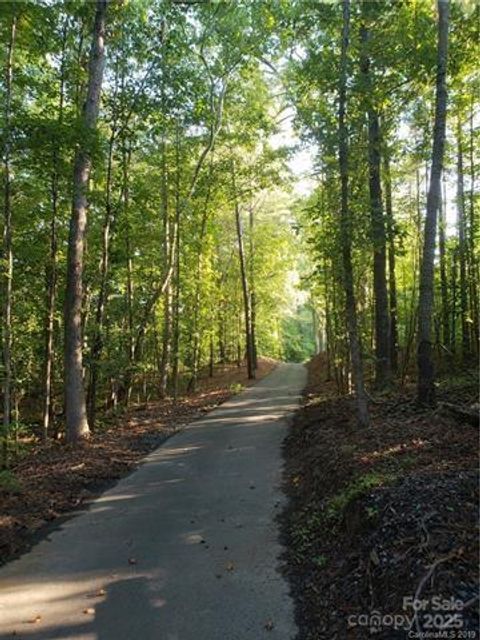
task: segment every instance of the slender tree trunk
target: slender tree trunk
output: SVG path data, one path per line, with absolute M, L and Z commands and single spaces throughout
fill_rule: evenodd
M 388 255 L 389 277 L 389 300 L 390 322 L 390 359 L 392 372 L 397 373 L 398 369 L 398 320 L 396 274 L 395 241 L 395 227 L 392 204 L 392 188 L 391 181 L 390 160 L 388 150 L 385 155 L 385 199 L 386 217 L 388 233 Z
M 341 201 L 340 224 L 342 258 L 347 320 L 352 367 L 357 400 L 358 419 L 360 426 L 368 426 L 370 421 L 364 384 L 362 359 L 358 329 L 355 297 L 353 281 L 353 273 L 351 253 L 351 224 L 349 206 L 349 189 L 348 144 L 347 130 L 345 121 L 346 105 L 347 65 L 347 56 L 349 43 L 350 21 L 350 0 L 343 0 L 343 22 L 341 48 L 339 88 L 338 129 L 339 149 L 339 164 L 341 184 Z
M 172 349 L 173 353 L 172 374 L 173 395 L 175 402 L 178 398 L 179 392 L 179 374 L 180 352 L 180 320 L 179 316 L 180 310 L 180 292 L 181 280 L 180 257 L 181 230 L 180 223 L 180 190 L 181 186 L 180 145 L 180 134 L 178 120 L 176 124 L 175 149 L 175 163 L 176 167 L 175 174 L 175 224 L 177 229 L 175 255 L 174 280 L 173 315 L 173 326 Z
M 102 231 L 102 253 L 100 265 L 100 283 L 96 308 L 94 332 L 90 354 L 89 380 L 87 398 L 88 421 L 90 429 L 94 429 L 95 424 L 97 397 L 98 367 L 103 347 L 103 335 L 105 308 L 107 300 L 108 276 L 110 256 L 111 229 L 114 215 L 112 203 L 112 189 L 113 155 L 116 132 L 116 124 L 114 123 L 110 137 L 108 154 L 106 184 L 105 213 Z
M 57 231 L 59 188 L 59 151 L 55 139 L 53 140 L 51 184 L 50 186 L 51 198 L 50 247 L 49 263 L 47 269 L 45 336 L 44 390 L 43 400 L 42 433 L 44 443 L 47 439 L 51 420 L 53 415 L 52 390 L 54 351 L 54 324 L 57 288 Z M 63 115 L 65 79 L 65 56 L 67 33 L 67 23 L 65 19 L 62 38 L 62 51 L 60 71 L 59 94 L 58 114 L 57 121 L 59 128 L 63 123 Z
M 58 204 L 58 175 L 55 168 L 52 175 L 51 189 L 52 205 L 52 216 L 50 224 L 50 250 L 49 263 L 47 267 L 47 306 L 45 322 L 45 354 L 44 377 L 44 390 L 42 424 L 42 433 L 43 441 L 46 442 L 48 437 L 50 423 L 52 416 L 52 384 L 54 352 L 54 323 L 57 280 L 57 212 Z
M 370 62 L 367 52 L 369 33 L 366 27 L 362 25 L 361 32 L 362 47 L 361 68 L 364 80 L 367 107 L 368 129 L 368 157 L 371 224 L 371 233 L 373 248 L 373 269 L 375 324 L 375 384 L 377 388 L 382 388 L 391 383 L 391 346 L 389 332 L 389 310 L 386 267 L 387 259 L 385 223 L 382 200 L 381 180 L 380 127 L 378 114 L 372 102 L 373 89 L 370 70 Z M 362 8 L 365 13 L 367 5 L 363 2 Z
M 470 127 L 469 155 L 470 173 L 469 230 L 468 238 L 469 260 L 470 307 L 472 319 L 471 327 L 472 333 L 472 355 L 478 359 L 480 351 L 480 346 L 479 342 L 480 338 L 480 311 L 478 285 L 480 281 L 480 276 L 477 257 L 475 251 L 475 247 L 478 229 L 478 221 L 475 217 L 475 182 L 476 178 L 475 169 L 474 144 L 474 117 L 475 97 L 473 91 L 472 94 L 469 123 Z
M 214 377 L 214 366 L 215 362 L 214 355 L 214 344 L 213 335 L 214 334 L 210 333 L 209 348 L 209 377 L 212 378 Z
M 219 362 L 224 365 L 226 361 L 226 347 L 224 337 L 224 333 L 223 329 L 225 320 L 224 319 L 224 314 L 223 309 L 220 314 L 219 320 L 218 333 L 218 340 L 219 358 Z
M 442 323 L 442 341 L 445 346 L 450 345 L 449 320 L 448 297 L 447 266 L 446 261 L 446 197 L 441 197 L 439 205 L 439 212 L 440 216 L 439 223 L 439 244 L 440 266 L 441 303 L 442 313 L 441 311 Z
M 324 264 L 324 279 L 325 301 L 325 316 L 326 338 L 327 373 L 326 381 L 330 381 L 332 377 L 332 361 L 335 359 L 331 357 L 334 349 L 332 330 L 332 317 L 330 301 L 330 295 L 329 278 L 330 274 L 327 273 L 327 263 L 325 259 Z
M 420 286 L 418 328 L 418 399 L 421 403 L 431 405 L 435 403 L 434 368 L 431 337 L 434 293 L 434 265 L 436 237 L 437 215 L 440 197 L 440 183 L 442 170 L 445 140 L 447 102 L 447 88 L 446 84 L 448 43 L 449 15 L 449 0 L 438 0 L 438 28 L 437 73 L 434 127 L 431 172 L 427 201 L 423 250 L 420 277 Z
M 133 271 L 133 255 L 131 243 L 131 235 L 129 205 L 129 180 L 128 169 L 130 162 L 130 153 L 127 149 L 126 142 L 124 135 L 122 143 L 122 208 L 125 225 L 126 277 L 126 312 L 128 327 L 128 369 L 125 378 L 125 383 L 123 391 L 125 404 L 128 406 L 131 399 L 135 350 L 134 318 L 133 305 L 134 292 Z
M 107 0 L 97 0 L 90 60 L 87 96 L 82 118 L 84 132 L 75 156 L 73 183 L 73 201 L 67 259 L 67 279 L 65 309 L 65 393 L 66 437 L 68 442 L 75 442 L 89 435 L 83 376 L 82 304 L 83 300 L 83 259 L 87 218 L 87 193 L 91 167 L 91 150 L 99 110 L 105 58 L 104 40 Z
M 254 369 L 257 369 L 258 362 L 256 338 L 256 323 L 257 303 L 255 289 L 255 254 L 254 231 L 254 207 L 251 205 L 249 212 L 249 244 L 250 254 L 249 258 L 250 274 L 249 282 L 250 288 L 251 327 L 252 355 Z
M 420 259 L 420 251 L 422 230 L 420 191 L 420 172 L 417 166 L 416 172 L 415 187 L 415 213 L 412 217 L 410 222 L 416 226 L 415 243 L 411 251 L 412 258 L 410 271 L 412 275 L 412 282 L 411 293 L 409 297 L 409 305 L 407 305 L 407 297 L 405 297 L 405 327 L 401 381 L 403 386 L 409 369 L 411 353 L 415 340 L 417 321 L 417 295 L 418 267 Z
M 467 251 L 465 201 L 464 184 L 463 153 L 463 144 L 460 117 L 458 118 L 457 125 L 457 215 L 458 243 L 460 275 L 460 309 L 461 317 L 462 347 L 461 351 L 462 357 L 464 364 L 470 355 L 470 340 L 468 320 L 468 292 L 467 269 Z
M 172 391 L 174 400 L 178 400 L 179 390 L 179 376 L 180 354 L 180 320 L 179 316 L 180 306 L 180 257 L 179 252 L 180 246 L 180 232 L 177 235 L 177 246 L 175 262 L 174 283 L 173 306 L 172 352 Z
M 165 397 L 167 393 L 168 378 L 171 356 L 172 320 L 172 287 L 170 278 L 165 288 L 165 292 L 163 298 L 163 311 L 164 315 L 163 322 L 162 351 L 160 370 L 160 397 Z M 162 206 L 164 241 L 164 267 L 165 273 L 168 269 L 168 263 L 171 250 L 170 245 L 172 241 L 168 202 L 167 167 L 165 133 L 164 131 L 162 143 Z
M 14 12 L 11 23 L 5 71 L 5 91 L 4 124 L 5 139 L 3 154 L 4 189 L 4 217 L 3 240 L 3 260 L 4 264 L 3 283 L 3 316 L 2 320 L 3 340 L 3 466 L 8 466 L 8 441 L 11 421 L 12 385 L 12 295 L 13 273 L 12 224 L 12 184 L 11 161 L 11 147 L 12 143 L 11 128 L 12 99 L 13 59 L 16 38 L 17 16 Z
M 193 333 L 192 362 L 192 373 L 188 388 L 193 392 L 196 390 L 198 372 L 199 368 L 199 359 L 201 339 L 200 316 L 200 305 L 202 289 L 202 263 L 204 243 L 207 227 L 211 189 L 213 164 L 211 162 L 207 190 L 204 205 L 197 250 L 195 296 L 193 315 Z
M 247 276 L 247 270 L 243 239 L 243 234 L 240 211 L 236 195 L 235 173 L 232 161 L 232 182 L 235 195 L 235 216 L 239 257 L 241 281 L 243 297 L 245 322 L 246 351 L 247 363 L 247 372 L 249 380 L 255 378 L 254 356 L 252 336 L 251 313 L 251 301 Z
M 161 36 L 162 49 L 161 68 L 162 72 L 161 83 L 161 105 L 162 127 L 161 152 L 162 156 L 161 171 L 161 202 L 164 238 L 164 271 L 168 272 L 170 255 L 170 244 L 174 240 L 171 235 L 170 215 L 168 197 L 167 145 L 166 140 L 167 133 L 165 120 L 167 115 L 165 87 L 166 69 L 165 41 L 167 30 L 166 21 L 162 19 Z M 159 391 L 161 399 L 167 395 L 168 382 L 172 351 L 172 278 L 166 285 L 163 300 L 163 323 L 162 352 L 160 368 L 160 386 Z
M 456 327 L 457 305 L 457 271 L 458 253 L 458 249 L 454 248 L 452 252 L 451 281 L 451 289 L 452 293 L 451 298 L 451 312 L 450 335 L 450 350 L 452 354 L 456 355 Z

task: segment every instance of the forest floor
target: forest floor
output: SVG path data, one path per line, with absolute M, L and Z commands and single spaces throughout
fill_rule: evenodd
M 186 425 L 214 408 L 251 383 L 247 378 L 246 365 L 227 364 L 215 366 L 214 376 L 199 379 L 197 391 L 180 397 L 176 403 L 171 399 L 134 405 L 124 414 L 102 417 L 104 426 L 80 446 L 75 447 L 51 440 L 46 447 L 39 443 L 20 443 L 21 455 L 0 478 L 0 565 L 23 553 L 58 524 L 59 518 L 79 508 L 136 468 L 145 456 Z M 257 381 L 267 375 L 277 365 L 274 360 L 261 358 L 257 372 Z
M 360 431 L 355 424 L 355 408 L 351 399 L 336 396 L 332 383 L 325 382 L 325 370 L 322 355 L 309 363 L 309 384 L 305 392 L 304 405 L 298 412 L 285 443 L 285 484 L 290 500 L 282 519 L 284 540 L 287 547 L 286 568 L 296 602 L 296 617 L 300 632 L 298 640 L 349 640 L 375 637 L 384 640 L 403 638 L 478 638 L 478 432 L 471 424 L 457 420 L 441 407 L 435 410 L 422 410 L 416 405 L 413 387 L 388 394 L 371 406 L 372 428 Z M 439 400 L 468 405 L 477 401 L 478 385 L 473 376 L 447 384 L 441 383 L 438 390 Z M 422 602 L 422 609 L 416 614 L 412 607 L 413 598 Z

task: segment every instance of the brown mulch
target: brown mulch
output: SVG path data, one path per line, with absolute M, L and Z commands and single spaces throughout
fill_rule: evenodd
M 443 409 L 421 410 L 415 403 L 413 388 L 387 394 L 377 403 L 371 403 L 372 429 L 361 430 L 355 425 L 355 408 L 351 398 L 334 396 L 330 383 L 323 383 L 324 364 L 321 356 L 309 365 L 309 382 L 304 405 L 297 415 L 285 444 L 286 467 L 285 484 L 291 502 L 283 517 L 283 531 L 287 547 L 286 568 L 296 602 L 296 616 L 300 632 L 297 640 L 349 640 L 375 637 L 384 640 L 400 638 L 478 638 L 478 434 L 475 428 L 447 414 Z M 439 400 L 469 404 L 476 402 L 477 384 L 472 377 L 448 385 L 439 385 Z M 416 595 L 426 606 L 417 616 L 404 599 Z M 427 630 L 435 632 L 455 614 L 444 635 L 425 635 Z M 409 624 L 419 635 L 408 635 Z M 372 615 L 376 612 L 382 619 L 379 625 Z M 439 601 L 447 601 L 444 609 L 439 609 Z
M 199 380 L 197 392 L 181 397 L 176 403 L 171 399 L 135 406 L 122 416 L 110 418 L 106 427 L 93 434 L 87 441 L 76 447 L 53 441 L 46 446 L 36 443 L 28 445 L 27 451 L 11 468 L 12 482 L 0 483 L 0 565 L 19 555 L 40 538 L 47 535 L 52 525 L 58 524 L 58 518 L 80 507 L 134 469 L 143 457 L 184 426 L 228 399 L 242 386 L 249 385 L 245 366 L 217 365 L 213 378 L 206 377 Z M 257 380 L 270 373 L 276 365 L 275 361 L 261 358 L 257 372 Z

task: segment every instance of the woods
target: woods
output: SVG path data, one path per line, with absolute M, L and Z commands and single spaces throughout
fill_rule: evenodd
M 328 356 L 327 368 L 339 391 L 356 395 L 359 426 L 369 426 L 369 398 L 417 381 L 419 403 L 434 405 L 437 376 L 464 372 L 478 360 L 478 82 L 474 61 L 478 51 L 478 7 L 440 1 L 435 9 L 427 3 L 335 3 L 277 2 L 224 4 L 168 2 L 2 3 L 2 91 L 3 259 L 2 292 L 3 466 L 21 434 L 76 443 L 101 426 L 105 416 L 140 402 L 195 392 L 200 376 L 213 374 L 215 364 L 246 363 L 249 378 L 254 380 L 257 355 L 304 360 L 321 344 Z
M 373 392 L 381 392 L 418 379 L 417 402 L 434 406 L 437 376 L 462 372 L 478 360 L 478 333 L 474 327 L 477 320 L 478 193 L 475 183 L 478 160 L 478 129 L 469 125 L 478 118 L 478 103 L 472 98 L 478 85 L 472 57 L 478 50 L 477 6 L 464 13 L 458 5 L 440 1 L 434 13 L 424 5 L 413 7 L 375 3 L 343 3 L 343 18 L 336 7 L 298 11 L 297 17 L 308 35 L 302 41 L 303 51 L 292 59 L 288 76 L 297 111 L 297 123 L 304 138 L 319 149 L 315 164 L 321 179 L 303 207 L 302 218 L 306 242 L 315 267 L 310 282 L 313 298 L 327 343 L 328 367 L 341 393 L 356 388 L 360 424 L 366 424 L 361 374 Z M 465 171 L 465 136 L 469 129 L 469 170 Z M 331 96 L 319 106 L 318 95 Z M 473 213 L 467 222 L 465 205 Z M 347 311 L 342 313 L 342 297 Z M 336 209 L 342 211 L 337 222 Z M 413 361 L 417 351 L 417 370 Z M 469 187 L 464 185 L 468 173 Z M 339 111 L 336 115 L 335 94 Z
M 29 430 L 45 441 L 65 435 L 66 442 L 77 442 L 101 424 L 103 413 L 146 399 L 194 391 L 200 373 L 218 363 L 249 361 L 249 377 L 254 378 L 256 352 L 279 358 L 288 350 L 284 326 L 301 301 L 295 291 L 284 288 L 294 270 L 297 250 L 290 209 L 293 202 L 285 149 L 269 144 L 277 125 L 275 111 L 281 107 L 261 59 L 273 47 L 268 31 L 251 28 L 269 8 L 240 6 L 233 11 L 208 5 L 189 8 L 179 3 L 10 3 L 2 3 L 4 125 L 2 130 L 4 210 L 3 223 L 3 445 L 5 466 L 19 434 Z
M 397 616 L 405 616 L 405 599 L 451 597 L 462 604 L 461 632 L 478 631 L 478 497 L 477 450 L 480 305 L 479 151 L 480 147 L 480 4 L 472 0 L 234 0 L 5 0 L 0 3 L 1 303 L 0 566 L 49 533 L 51 522 L 83 506 L 85 511 L 4 574 L 14 596 L 0 589 L 1 636 L 20 635 L 34 623 L 42 637 L 117 637 L 147 620 L 149 637 L 260 640 L 265 636 L 311 640 L 379 637 L 390 640 L 408 629 L 419 633 L 426 614 L 416 611 L 397 628 Z M 78 598 L 95 598 L 85 608 Z M 21 591 L 21 607 L 11 604 Z

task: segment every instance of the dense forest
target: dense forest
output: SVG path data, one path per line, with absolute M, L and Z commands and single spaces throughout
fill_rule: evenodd
M 302 361 L 316 350 L 326 350 L 329 374 L 343 393 L 355 388 L 360 423 L 368 424 L 368 387 L 377 392 L 418 376 L 418 400 L 435 403 L 435 372 L 467 368 L 478 358 L 478 124 L 478 5 L 440 1 L 437 9 L 429 2 L 336 3 L 296 2 L 5 2 L 1 5 L 3 250 L 2 295 L 3 460 L 8 465 L 9 442 L 31 426 L 45 440 L 65 431 L 68 442 L 78 440 L 95 428 L 98 411 L 129 403 L 133 397 L 172 396 L 195 389 L 199 373 L 219 362 L 247 361 L 249 378 L 254 378 L 257 354 Z M 302 148 L 311 154 L 307 194 L 296 189 Z
M 94 428 L 97 408 L 129 402 L 134 388 L 138 396 L 174 394 L 195 388 L 199 370 L 216 362 L 243 360 L 247 335 L 249 376 L 254 378 L 256 351 L 281 359 L 285 354 L 302 359 L 310 353 L 287 343 L 287 335 L 299 333 L 294 315 L 296 300 L 292 278 L 297 251 L 293 229 L 285 150 L 269 144 L 282 106 L 261 58 L 271 55 L 273 34 L 252 27 L 265 19 L 274 20 L 268 7 L 193 7 L 172 3 L 32 3 L 2 3 L 3 189 L 3 341 L 4 457 L 8 440 L 25 423 L 23 406 L 29 419 L 41 424 L 44 439 L 56 434 L 66 422 L 68 439 L 75 440 Z
M 473 0 L 6 0 L 0 2 L 1 303 L 0 550 L 0 592 L 0 636 L 117 638 L 252 639 L 343 640 L 347 638 L 478 638 L 478 466 L 477 453 L 480 283 L 480 4 Z M 442 635 L 422 635 L 440 596 L 462 606 L 447 621 L 443 611 L 431 618 Z M 52 530 L 50 522 L 81 507 L 81 513 Z

